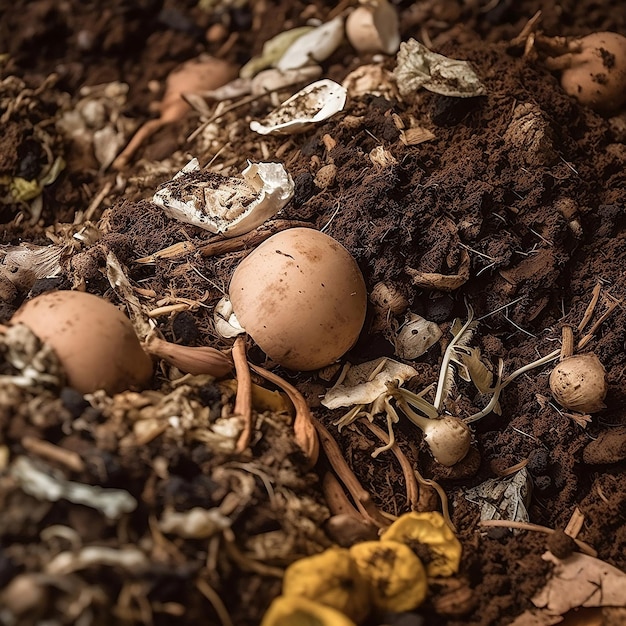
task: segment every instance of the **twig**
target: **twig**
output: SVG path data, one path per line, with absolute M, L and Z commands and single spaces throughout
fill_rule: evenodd
M 307 459 L 310 467 L 314 466 L 317 461 L 319 454 L 319 441 L 316 432 L 316 423 L 304 398 L 300 392 L 292 385 L 276 374 L 256 365 L 249 363 L 250 368 L 265 379 L 281 388 L 287 394 L 294 406 L 296 411 L 296 415 L 294 419 L 294 432 L 295 440 Z
M 579 333 L 583 331 L 585 327 L 589 322 L 592 317 L 599 298 L 602 286 L 599 282 L 594 288 L 592 293 L 592 297 L 579 324 L 577 329 Z
M 490 527 L 500 527 L 532 531 L 541 532 L 550 535 L 556 532 L 554 529 L 528 522 L 524 522 L 504 520 L 482 520 L 480 523 L 481 526 Z M 581 552 L 593 557 L 597 557 L 598 554 L 595 549 L 585 542 L 576 538 L 572 537 Z
M 245 338 L 238 336 L 233 345 L 231 355 L 234 363 L 237 381 L 237 387 L 234 414 L 242 416 L 244 424 L 242 431 L 237 441 L 235 449 L 236 453 L 242 453 L 248 448 L 251 438 L 253 426 L 252 395 L 252 384 L 250 372 L 246 356 Z
M 78 453 L 65 449 L 46 441 L 30 436 L 26 436 L 21 439 L 21 443 L 25 450 L 31 453 L 61 464 L 73 471 L 78 472 L 82 472 L 85 468 L 83 460 Z
M 198 252 L 201 256 L 206 257 L 216 256 L 230 252 L 240 251 L 246 248 L 251 248 L 256 246 L 272 235 L 286 229 L 296 227 L 303 227 L 316 228 L 312 223 L 292 220 L 275 220 L 251 232 L 228 239 L 215 240 L 199 248 Z
M 323 494 L 327 505 L 332 515 L 337 515 L 342 514 L 351 516 L 360 519 L 365 519 L 355 507 L 346 494 L 340 482 L 335 475 L 330 471 L 325 473 L 321 485 Z

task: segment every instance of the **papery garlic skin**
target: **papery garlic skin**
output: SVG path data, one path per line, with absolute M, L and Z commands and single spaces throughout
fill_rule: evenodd
M 608 388 L 605 369 L 596 355 L 592 353 L 586 353 L 568 357 L 562 360 L 553 370 L 550 376 L 549 383 L 553 396 L 564 408 L 585 414 L 597 412 L 607 407 L 604 403 Z

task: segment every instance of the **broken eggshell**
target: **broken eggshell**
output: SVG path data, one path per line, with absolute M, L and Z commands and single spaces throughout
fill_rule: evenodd
M 395 353 L 399 358 L 406 359 L 416 359 L 424 353 L 442 337 L 442 331 L 438 325 L 414 313 L 409 312 L 405 322 L 400 328 L 394 339 Z
M 288 203 L 294 192 L 294 182 L 281 163 L 251 163 L 242 171 L 242 178 L 228 177 L 208 172 L 203 176 L 198 160 L 194 158 L 170 181 L 159 188 L 153 198 L 153 203 L 162 208 L 169 217 L 198 226 L 214 233 L 232 237 L 249 232 L 273 216 Z
M 275 65 L 280 70 L 294 69 L 326 60 L 340 45 L 344 37 L 344 22 L 343 17 L 339 16 L 321 25 L 299 37 L 290 45 Z
M 261 121 L 251 121 L 250 129 L 262 135 L 277 134 L 293 134 L 305 131 L 312 126 L 329 118 L 344 109 L 347 93 L 345 87 L 329 79 L 322 79 L 309 85 L 292 96 L 269 114 Z

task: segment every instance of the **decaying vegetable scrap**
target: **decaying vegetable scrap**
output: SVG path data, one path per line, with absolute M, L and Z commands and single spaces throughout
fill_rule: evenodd
M 397 63 L 394 74 L 401 95 L 405 97 L 414 92 L 421 87 L 440 95 L 464 98 L 485 95 L 486 89 L 468 62 L 448 58 L 444 56 L 433 52 L 421 43 L 414 39 L 410 39 L 400 44 L 400 49 L 397 55 Z

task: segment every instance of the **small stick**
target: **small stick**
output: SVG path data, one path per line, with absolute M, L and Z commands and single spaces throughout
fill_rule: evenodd
M 310 467 L 313 467 L 317 461 L 319 454 L 319 441 L 316 432 L 316 423 L 304 398 L 300 392 L 292 385 L 276 374 L 259 366 L 249 363 L 250 368 L 265 379 L 281 388 L 288 395 L 296 410 L 296 415 L 294 419 L 294 433 L 296 442 L 303 452 L 309 463 Z
M 599 282 L 594 288 L 592 293 L 592 297 L 579 324 L 577 329 L 579 333 L 582 332 L 591 319 L 595 310 L 600 294 L 602 285 Z
M 251 248 L 256 246 L 272 235 L 278 232 L 289 228 L 298 227 L 304 227 L 315 228 L 314 225 L 308 222 L 289 220 L 276 220 L 249 233 L 230 238 L 213 241 L 199 248 L 198 252 L 201 256 L 206 257 L 216 256 L 230 252 L 239 251 L 246 248 Z
M 584 515 L 577 506 L 576 507 L 564 531 L 566 534 L 575 539 L 580 532 L 584 523 Z
M 355 507 L 346 494 L 338 479 L 331 471 L 325 473 L 321 485 L 325 500 L 332 515 L 336 515 L 343 514 L 360 519 L 364 519 L 363 517 Z
M 207 581 L 199 577 L 195 582 L 195 583 L 198 590 L 210 603 L 215 611 L 222 626 L 235 626 L 224 603 L 219 595 Z
M 30 436 L 26 436 L 22 438 L 21 443 L 25 450 L 34 454 L 59 463 L 65 466 L 69 469 L 75 472 L 82 472 L 85 468 L 84 463 L 79 454 L 73 451 L 65 449 L 49 442 Z
M 562 329 L 562 345 L 560 355 L 560 360 L 562 361 L 567 358 L 573 355 L 574 349 L 574 339 L 573 330 L 571 326 L 565 325 Z
M 486 527 L 500 527 L 541 532 L 549 535 L 555 532 L 555 530 L 547 527 L 527 522 L 523 522 L 504 520 L 482 520 L 479 525 Z M 584 541 L 572 537 L 576 544 L 583 553 L 596 558 L 598 554 L 596 550 Z
M 233 344 L 231 355 L 234 363 L 237 381 L 237 388 L 234 413 L 242 416 L 244 424 L 243 429 L 237 441 L 235 449 L 236 453 L 243 453 L 249 446 L 252 434 L 254 418 L 252 408 L 252 384 L 251 377 L 246 355 L 245 339 L 242 337 L 238 337 Z

